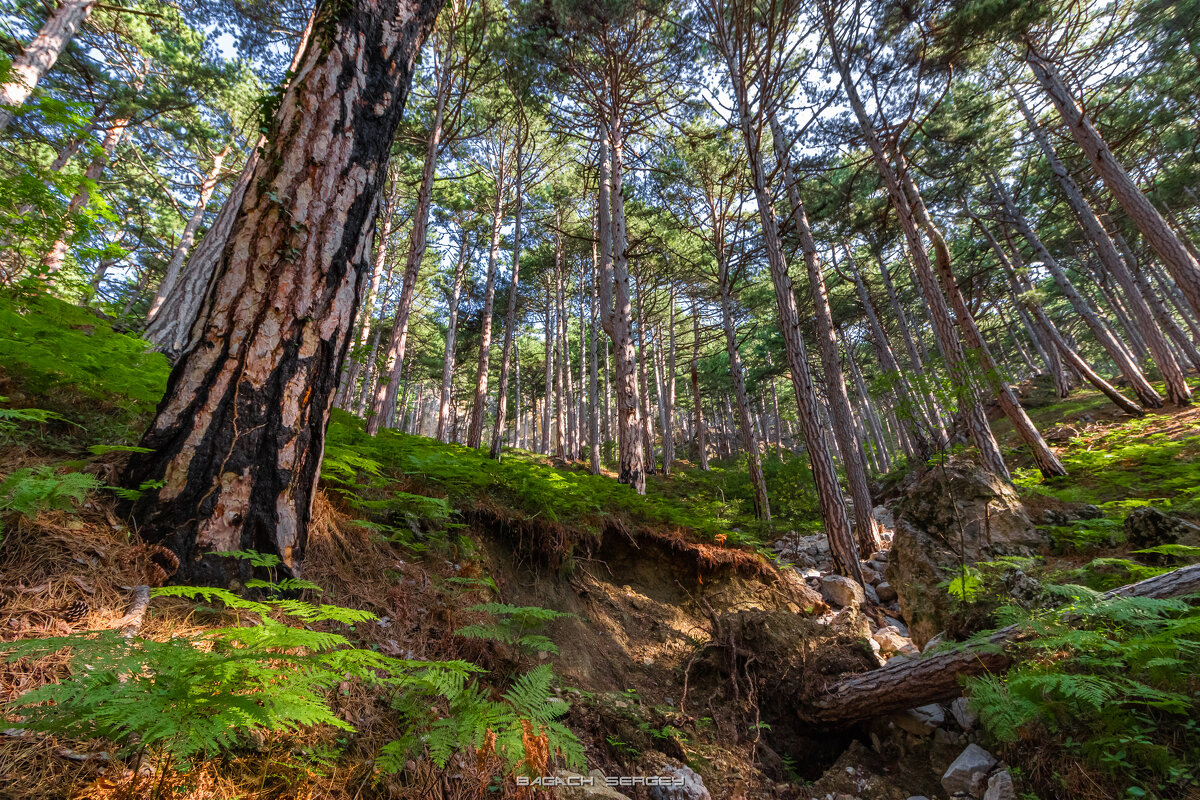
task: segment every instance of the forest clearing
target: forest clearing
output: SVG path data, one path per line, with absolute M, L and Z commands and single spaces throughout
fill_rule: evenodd
M 1162 0 L 1074 3 L 1025 0 L 316 0 L 7 1 L 0 23 L 0 798 L 695 800 L 1200 799 L 1200 115 L 1200 4 Z

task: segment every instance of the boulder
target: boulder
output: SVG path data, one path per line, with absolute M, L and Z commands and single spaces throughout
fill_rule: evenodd
M 1150 506 L 1135 509 L 1125 518 L 1124 527 L 1128 542 L 1136 549 L 1143 549 L 1168 544 L 1181 544 L 1191 546 L 1200 546 L 1200 526 L 1172 514 L 1165 513 Z
M 887 581 L 882 581 L 874 587 L 877 595 L 882 602 L 887 603 L 897 599 L 898 595 L 894 588 Z
M 945 723 L 946 719 L 944 710 L 938 704 L 930 704 L 891 715 L 890 720 L 898 727 L 917 736 L 928 736 L 933 734 L 935 730 Z
M 862 605 L 867 598 L 863 587 L 853 580 L 836 574 L 822 576 L 821 582 L 822 586 L 821 590 L 824 598 L 833 605 L 840 607 L 852 606 L 857 607 Z
M 998 762 L 993 755 L 978 745 L 973 743 L 968 745 L 949 767 L 941 779 L 942 786 L 948 794 L 953 795 L 957 793 L 968 794 L 975 797 L 983 796 L 988 780 L 988 775 Z
M 1030 553 L 1044 542 L 1013 488 L 965 458 L 954 458 L 944 465 L 934 467 L 905 479 L 901 496 L 895 501 L 896 533 L 884 577 L 897 594 L 901 611 L 908 623 L 913 641 L 920 647 L 939 630 L 945 629 L 952 599 L 938 584 L 949 578 L 965 557 L 968 563 L 1009 555 Z
M 673 766 L 667 765 L 659 773 L 665 777 L 680 778 L 684 781 L 682 786 L 673 786 L 667 787 L 661 786 L 649 787 L 648 792 L 651 800 L 711 800 L 711 796 L 704 783 L 701 776 L 685 765 Z
M 1004 769 L 995 773 L 990 779 L 983 800 L 1017 800 L 1017 794 L 1009 769 Z

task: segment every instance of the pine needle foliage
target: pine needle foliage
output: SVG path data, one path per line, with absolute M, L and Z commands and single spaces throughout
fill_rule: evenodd
M 971 678 L 967 684 L 969 696 L 988 732 L 1004 746 L 1036 741 L 1043 752 L 1057 750 L 1127 789 L 1130 796 L 1172 798 L 1200 788 L 1200 727 L 1194 722 L 1200 712 L 1200 610 L 1194 600 L 1108 597 L 1092 589 L 1074 585 L 1044 585 L 1044 590 L 1066 604 L 1055 610 L 1031 612 L 1011 604 L 996 611 L 1001 624 L 1019 623 L 1030 630 L 1020 652 L 1029 654 L 1006 674 Z M 1066 786 L 1050 785 L 1041 787 L 1049 796 L 1061 796 Z

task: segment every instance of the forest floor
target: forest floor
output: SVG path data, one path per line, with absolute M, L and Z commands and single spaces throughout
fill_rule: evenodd
M 565 721 L 585 747 L 588 768 L 610 775 L 698 774 L 713 798 L 863 798 L 879 800 L 945 796 L 937 780 L 961 741 L 934 739 L 881 744 L 878 727 L 831 734 L 802 726 L 787 699 L 880 663 L 870 644 L 874 624 L 854 605 L 838 611 L 771 547 L 774 537 L 754 524 L 737 500 L 743 478 L 733 464 L 705 475 L 684 465 L 676 476 L 656 478 L 646 499 L 574 465 L 556 467 L 543 457 L 514 452 L 498 465 L 477 451 L 391 432 L 370 439 L 355 418 L 338 412 L 332 422 L 303 577 L 322 589 L 301 592 L 301 599 L 372 612 L 375 620 L 339 630 L 358 647 L 404 659 L 468 661 L 485 669 L 480 685 L 496 695 L 538 664 L 552 664 L 560 681 L 553 694 L 571 705 Z M 162 390 L 168 369 L 165 360 L 85 311 L 47 299 L 0 303 L 0 409 L 41 409 L 0 418 L 0 478 L 91 475 L 79 492 L 21 506 L 10 482 L 0 484 L 0 643 L 118 628 L 128 622 L 132 587 L 167 582 L 171 559 L 128 527 L 111 486 Z M 381 749 L 404 736 L 404 720 L 378 688 L 348 679 L 328 691 L 328 704 L 354 731 L 325 726 L 259 733 L 189 766 L 150 764 L 98 737 L 0 731 L 0 797 L 7 798 L 426 798 L 520 796 L 497 761 L 456 754 L 441 768 L 429 757 L 404 758 L 392 774 L 382 771 Z M 1128 552 L 1119 520 L 1131 508 L 1149 503 L 1194 518 L 1200 514 L 1200 410 L 1173 410 L 1137 419 L 1109 413 L 1102 397 L 1082 394 L 1031 409 L 1071 471 L 1071 478 L 1044 482 L 1027 468 L 1016 471 L 1017 484 L 1050 536 L 1044 566 L 1101 589 L 1128 581 L 1111 566 Z M 248 621 L 244 613 L 181 597 L 154 597 L 137 635 L 150 640 L 186 639 Z M 61 654 L 0 663 L 0 704 L 67 675 L 68 658 Z M 801 492 L 780 489 L 785 539 L 811 531 L 811 510 Z M 1056 524 L 1055 509 L 1082 502 L 1100 507 L 1097 519 Z M 793 669 L 786 687 L 765 685 L 756 658 Z M 646 789 L 620 788 L 630 798 L 653 797 Z M 796 466 L 776 462 L 777 481 Z

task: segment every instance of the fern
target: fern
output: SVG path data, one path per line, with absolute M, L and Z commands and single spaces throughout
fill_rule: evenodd
M 484 612 L 495 617 L 494 622 L 486 624 L 473 624 L 456 629 L 455 634 L 462 637 L 498 641 L 517 648 L 526 653 L 546 652 L 558 653 L 557 646 L 548 638 L 539 632 L 546 623 L 573 615 L 539 607 L 521 607 L 500 603 L 487 603 L 471 606 L 468 610 Z
M 73 510 L 86 499 L 87 494 L 103 485 L 93 476 L 77 472 L 58 474 L 47 464 L 18 469 L 0 483 L 0 512 L 15 512 L 31 518 L 43 510 Z

